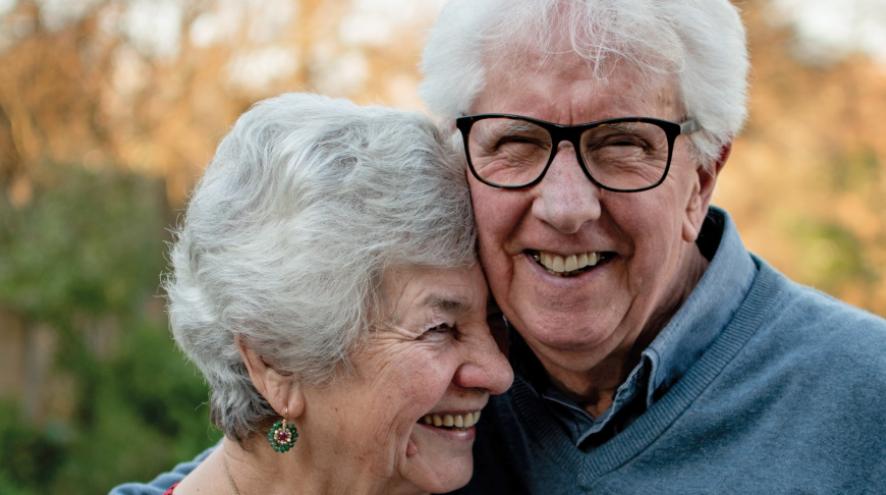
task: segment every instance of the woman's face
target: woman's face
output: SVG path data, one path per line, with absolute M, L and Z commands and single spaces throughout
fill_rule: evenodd
M 499 350 L 486 323 L 487 286 L 479 266 L 468 269 L 401 268 L 389 271 L 383 283 L 385 323 L 372 331 L 366 343 L 352 357 L 354 372 L 340 377 L 326 387 L 305 389 L 306 409 L 300 421 L 302 436 L 298 442 L 309 441 L 312 454 L 333 459 L 344 477 L 347 469 L 356 469 L 361 479 L 372 479 L 387 485 L 387 493 L 410 488 L 433 492 L 446 492 L 462 486 L 469 481 L 473 470 L 472 446 L 475 435 L 474 425 L 490 394 L 500 394 L 510 386 L 513 376 L 510 366 Z

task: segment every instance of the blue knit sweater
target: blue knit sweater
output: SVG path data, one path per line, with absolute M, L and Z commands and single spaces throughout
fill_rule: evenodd
M 506 394 L 492 399 L 482 418 L 475 448 L 476 469 L 470 485 L 457 493 L 616 494 L 746 494 L 767 493 L 886 494 L 886 320 L 847 305 L 817 291 L 793 283 L 764 262 L 752 256 L 756 269 L 740 304 L 704 352 L 661 397 L 614 436 L 595 446 L 577 445 L 552 408 L 520 375 Z M 697 312 L 724 302 L 699 296 L 680 311 Z

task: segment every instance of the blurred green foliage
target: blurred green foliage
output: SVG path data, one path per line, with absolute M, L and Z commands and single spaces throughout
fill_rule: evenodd
M 883 167 L 879 160 L 875 150 L 865 146 L 858 150 L 842 150 L 834 157 L 828 160 L 829 182 L 836 193 L 863 194 L 874 189 L 880 183 Z
M 37 323 L 51 328 L 58 346 L 52 373 L 70 378 L 68 413 L 54 417 L 52 411 L 40 422 L 22 416 L 21 408 L 9 400 L 0 404 L 0 492 L 8 495 L 105 493 L 112 486 L 123 481 L 146 479 L 203 449 L 221 436 L 208 425 L 207 390 L 196 370 L 177 352 L 169 335 L 158 290 L 159 274 L 164 270 L 163 243 L 169 218 L 162 182 L 117 171 L 92 172 L 73 166 L 45 166 L 36 175 L 32 201 L 19 209 L 0 202 L 0 307 L 20 318 L 29 332 Z M 95 330 L 111 321 L 111 330 L 96 335 Z
M 863 244 L 851 230 L 836 222 L 819 219 L 800 218 L 794 220 L 788 227 L 797 243 L 804 248 L 797 254 L 803 258 L 800 266 L 806 268 L 801 273 L 810 284 L 828 293 L 839 293 L 849 285 L 873 286 L 879 283 L 879 277 L 873 264 L 867 259 Z
M 162 267 L 162 248 L 165 198 L 159 183 L 135 175 L 118 172 L 90 172 L 76 167 L 46 166 L 36 174 L 34 198 L 24 207 L 17 210 L 6 204 L 0 215 L 0 241 L 4 254 L 0 262 L 0 304 L 30 317 L 62 325 L 70 319 L 71 312 L 92 315 L 133 313 L 146 297 L 156 291 L 156 281 Z

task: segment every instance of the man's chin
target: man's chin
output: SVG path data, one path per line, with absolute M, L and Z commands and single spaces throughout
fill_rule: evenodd
M 576 310 L 560 311 L 540 310 L 521 322 L 516 321 L 512 322 L 513 327 L 522 335 L 527 342 L 534 343 L 533 347 L 541 346 L 551 351 L 565 354 L 589 352 L 606 346 L 607 342 L 611 340 L 618 330 L 617 322 L 610 324 L 607 318 L 600 318 L 606 312 L 586 309 L 582 311 Z

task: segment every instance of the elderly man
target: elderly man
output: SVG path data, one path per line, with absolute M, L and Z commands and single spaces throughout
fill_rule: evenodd
M 423 96 L 432 110 L 458 128 L 465 145 L 481 258 L 493 294 L 511 330 L 510 357 L 518 377 L 509 393 L 495 400 L 479 429 L 474 480 L 465 493 L 869 493 L 886 491 L 886 428 L 882 419 L 886 398 L 886 322 L 792 282 L 746 251 L 728 214 L 709 205 L 715 185 L 745 115 L 747 59 L 744 31 L 737 10 L 726 0 L 452 0 L 443 11 L 425 49 Z
M 744 31 L 736 8 L 725 0 L 452 0 L 444 9 L 428 41 L 423 60 L 425 101 L 464 141 L 479 239 L 479 253 L 493 294 L 509 332 L 508 351 L 517 376 L 511 391 L 493 400 L 478 428 L 475 475 L 463 493 L 878 493 L 886 487 L 886 321 L 793 283 L 746 250 L 727 212 L 709 206 L 716 182 L 745 116 L 747 60 Z

